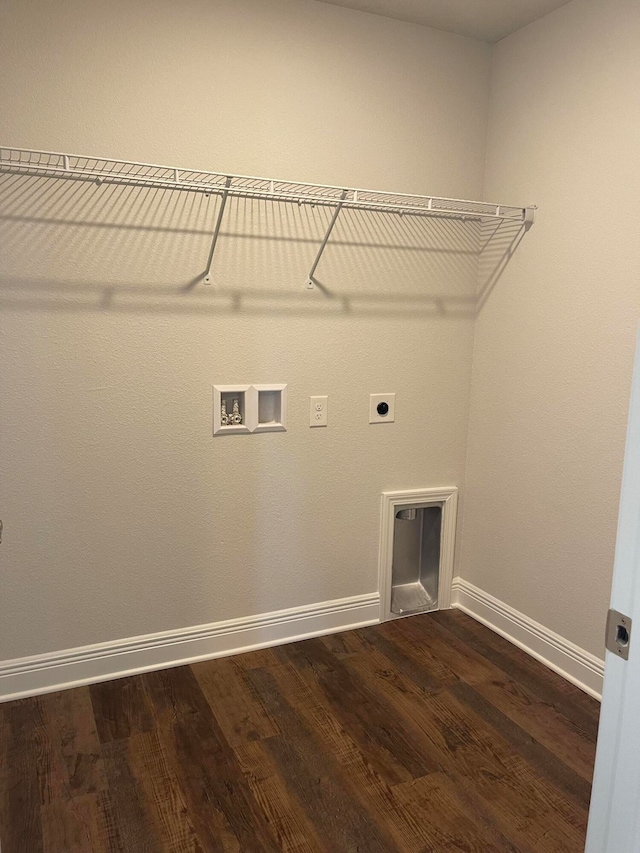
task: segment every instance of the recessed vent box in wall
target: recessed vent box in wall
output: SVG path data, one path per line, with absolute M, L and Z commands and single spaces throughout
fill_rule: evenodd
M 382 498 L 380 562 L 381 621 L 450 607 L 457 500 L 457 488 L 445 488 L 383 493 Z
M 438 609 L 438 589 L 442 509 L 440 505 L 398 508 L 395 512 L 391 594 L 391 612 L 395 615 L 404 615 Z

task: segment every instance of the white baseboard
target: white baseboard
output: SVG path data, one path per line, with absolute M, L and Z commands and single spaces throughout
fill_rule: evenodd
M 458 608 L 505 638 L 596 699 L 601 700 L 604 665 L 604 661 L 577 646 L 529 617 L 459 577 L 454 579 L 452 590 L 452 606 Z
M 372 593 L 248 617 L 77 648 L 63 651 L 0 662 L 0 702 L 122 677 L 139 673 L 252 650 L 378 623 L 379 619 L 379 594 Z
M 189 628 L 159 633 L 40 655 L 0 662 L 0 702 L 145 672 L 243 652 L 379 623 L 380 598 L 378 592 Z M 595 698 L 601 699 L 604 662 L 544 626 L 461 578 L 454 578 L 452 588 L 452 604 L 528 653 Z

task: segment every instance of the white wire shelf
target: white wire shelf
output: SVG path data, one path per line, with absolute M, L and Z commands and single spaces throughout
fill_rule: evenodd
M 521 223 L 526 228 L 533 224 L 536 207 L 521 207 L 483 202 L 315 184 L 196 170 L 98 157 L 0 146 L 0 173 L 17 174 L 59 179 L 155 188 L 219 195 L 221 199 L 208 262 L 203 278 L 209 284 L 211 266 L 226 202 L 229 197 L 266 199 L 272 201 L 333 207 L 334 213 L 307 280 L 308 288 L 314 287 L 314 274 L 341 209 L 369 210 L 403 215 L 435 217 L 463 220 L 494 220 Z

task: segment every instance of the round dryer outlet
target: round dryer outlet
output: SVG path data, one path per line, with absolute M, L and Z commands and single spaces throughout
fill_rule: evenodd
M 369 423 L 393 423 L 395 419 L 395 393 L 387 393 L 385 394 L 371 394 L 370 397 Z

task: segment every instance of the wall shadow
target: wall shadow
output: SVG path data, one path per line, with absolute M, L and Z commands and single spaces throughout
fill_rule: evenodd
M 501 221 L 497 226 L 493 223 L 484 223 L 481 227 L 483 244 L 479 255 L 478 268 L 478 289 L 477 308 L 478 314 L 487 302 L 528 230 L 524 224 L 515 222 Z
M 0 175 L 0 241 L 4 248 L 0 269 L 0 309 L 7 311 L 114 312 L 162 314 L 267 314 L 390 317 L 471 317 L 482 307 L 525 233 L 520 224 L 487 222 L 432 218 L 359 210 L 342 211 L 318 269 L 313 291 L 306 288 L 307 275 L 333 212 L 331 208 L 249 199 L 232 199 L 227 205 L 212 267 L 213 285 L 203 284 L 203 274 L 220 199 L 216 196 L 163 189 L 92 184 L 25 175 Z

